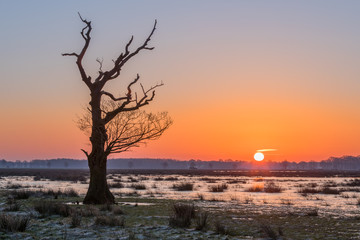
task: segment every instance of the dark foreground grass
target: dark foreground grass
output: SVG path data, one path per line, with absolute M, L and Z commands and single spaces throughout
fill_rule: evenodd
M 16 215 L 4 214 L 0 214 L 0 230 L 4 231 L 15 232 L 24 232 L 26 229 L 30 220 L 30 217 L 26 215 Z
M 58 215 L 65 217 L 67 217 L 71 215 L 73 211 L 73 210 L 70 206 L 63 203 L 60 203 L 52 201 L 45 200 L 41 200 L 34 203 L 34 210 L 35 210 L 43 216 Z
M 317 209 L 299 209 L 299 206 L 288 206 L 295 209 L 290 213 L 286 211 L 282 212 L 261 213 L 260 208 L 254 210 L 246 205 L 229 210 L 219 207 L 213 204 L 211 208 L 206 208 L 201 202 L 181 201 L 182 205 L 190 206 L 190 225 L 184 224 L 188 228 L 199 231 L 205 231 L 208 237 L 209 231 L 217 233 L 212 239 L 222 239 L 224 235 L 234 236 L 239 239 L 266 238 L 270 239 L 275 235 L 284 239 L 358 239 L 360 218 L 341 216 L 325 216 L 321 211 L 319 215 Z M 20 231 L 24 228 L 25 233 L 17 233 L 17 239 L 25 238 L 23 234 L 31 234 L 36 240 L 47 236 L 39 235 L 46 227 L 46 232 L 57 232 L 55 226 L 59 223 L 63 223 L 69 230 L 75 228 L 81 229 L 90 226 L 102 229 L 101 231 L 110 231 L 105 227 L 121 227 L 125 225 L 125 229 L 136 230 L 138 226 L 168 226 L 170 217 L 176 215 L 172 206 L 179 205 L 177 201 L 165 199 L 144 198 L 132 197 L 116 199 L 120 202 L 139 202 L 138 206 L 128 205 L 113 206 L 113 208 L 105 211 L 100 211 L 101 206 L 84 206 L 80 205 L 68 206 L 70 210 L 66 210 L 64 202 L 70 202 L 66 199 L 46 200 L 33 196 L 27 199 L 18 200 L 22 206 L 19 212 L 13 212 L 5 213 L 13 216 L 17 214 L 25 216 L 27 209 L 32 208 L 37 202 L 38 208 L 46 218 L 32 217 L 30 226 L 28 229 L 29 221 L 19 224 L 23 227 L 8 229 L 8 223 L 4 224 L 0 238 L 9 239 L 9 231 Z M 176 231 L 188 231 L 176 226 Z M 153 205 L 143 205 L 139 203 L 150 203 Z M 6 200 L 6 193 L 1 197 Z M 58 206 L 53 209 L 52 205 Z M 193 205 L 195 210 L 191 210 Z M 121 209 L 117 213 L 117 208 Z M 50 222 L 55 224 L 48 224 Z
M 173 203 L 172 208 L 173 214 L 170 216 L 169 221 L 169 225 L 173 227 L 177 227 L 186 228 L 190 226 L 192 220 L 195 216 L 195 209 L 194 204 L 180 203 Z
M 125 226 L 125 218 L 123 217 L 110 216 L 100 215 L 102 216 L 97 216 L 95 220 L 95 224 L 98 225 L 105 226 L 116 227 L 114 226 L 123 227 Z

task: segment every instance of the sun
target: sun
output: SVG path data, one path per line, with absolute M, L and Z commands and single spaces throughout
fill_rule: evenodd
M 255 153 L 254 158 L 256 161 L 262 161 L 264 158 L 264 154 L 260 152 L 256 152 L 258 153 Z

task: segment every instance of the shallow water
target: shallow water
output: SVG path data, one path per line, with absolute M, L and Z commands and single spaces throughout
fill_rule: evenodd
M 318 188 L 330 183 L 334 186 L 334 189 L 344 188 L 360 191 L 359 187 L 340 186 L 343 182 L 354 178 L 335 177 L 325 178 L 274 177 L 241 177 L 221 176 L 217 177 L 211 176 L 158 175 L 124 175 L 110 174 L 109 183 L 115 183 L 119 182 L 123 184 L 124 188 L 111 188 L 111 190 L 117 197 L 122 196 L 136 196 L 140 198 L 178 199 L 195 200 L 204 199 L 201 201 L 197 201 L 197 205 L 211 208 L 213 207 L 228 210 L 246 209 L 250 211 L 261 213 L 288 212 L 305 212 L 311 209 L 318 209 L 319 215 L 346 216 L 358 215 L 360 211 L 360 207 L 358 204 L 360 197 L 360 192 L 343 192 L 339 194 L 309 194 L 303 197 L 298 191 L 301 185 L 305 186 L 316 184 Z M 65 190 L 71 188 L 75 189 L 80 195 L 85 195 L 88 184 L 78 182 L 41 180 L 35 182 L 33 177 L 24 176 L 22 177 L 3 177 L 0 181 L 0 188 L 5 189 L 9 189 L 9 185 L 21 185 L 21 188 L 30 189 L 42 189 Z M 247 189 L 254 186 L 259 186 L 261 189 L 270 180 L 283 189 L 282 193 L 248 192 Z M 174 184 L 185 183 L 194 183 L 194 191 L 176 191 L 173 187 Z M 220 184 L 227 184 L 228 188 L 222 192 L 211 192 L 208 187 Z M 136 190 L 131 187 L 132 184 L 145 184 L 146 190 Z M 172 178 L 170 181 L 165 178 Z

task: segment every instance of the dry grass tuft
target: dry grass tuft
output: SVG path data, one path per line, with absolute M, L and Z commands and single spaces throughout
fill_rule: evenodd
M 29 216 L 20 215 L 16 215 L 0 214 L 0 229 L 4 231 L 17 232 L 24 232 L 29 224 L 30 218 Z
M 190 226 L 191 224 L 191 219 L 195 217 L 195 208 L 193 204 L 177 203 L 176 203 L 172 205 L 172 208 L 173 214 L 170 218 L 169 221 L 169 225 L 173 227 L 178 227 L 185 228 Z

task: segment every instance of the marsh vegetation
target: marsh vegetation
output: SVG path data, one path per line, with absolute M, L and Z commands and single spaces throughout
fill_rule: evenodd
M 37 239 L 41 236 L 53 239 L 95 239 L 99 236 L 109 239 L 196 239 L 200 238 L 219 239 L 226 237 L 230 239 L 256 238 L 267 239 L 357 239 L 359 235 L 360 203 L 359 177 L 277 177 L 265 175 L 249 176 L 235 176 L 233 172 L 227 175 L 222 172 L 218 175 L 214 172 L 207 175 L 183 173 L 161 174 L 159 172 L 109 173 L 108 178 L 116 199 L 117 205 L 82 205 L 81 203 L 87 189 L 88 176 L 86 172 L 79 175 L 79 179 L 57 180 L 44 177 L 48 173 L 40 173 L 39 178 L 35 178 L 29 174 L 13 176 L 0 171 L 1 205 L 0 227 L 2 231 L 0 237 L 7 238 Z M 53 178 L 60 179 L 53 174 Z M 315 228 L 317 231 L 308 231 Z

